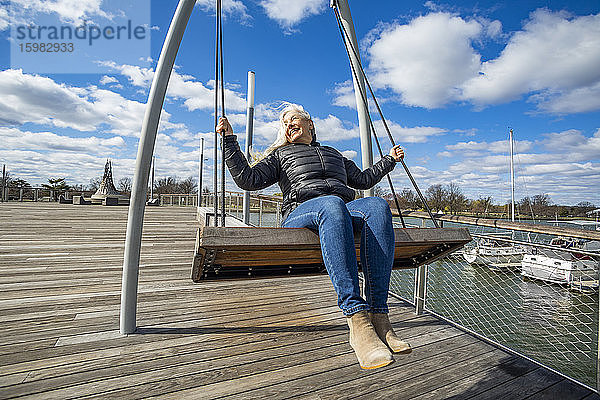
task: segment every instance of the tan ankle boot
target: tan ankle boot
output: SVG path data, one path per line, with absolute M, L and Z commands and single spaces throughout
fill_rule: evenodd
M 389 320 L 388 314 L 384 313 L 369 313 L 370 319 L 380 339 L 391 349 L 393 353 L 400 353 L 407 354 L 411 352 L 412 350 L 410 346 L 407 342 L 401 340 L 395 333 Z
M 350 344 L 354 350 L 358 359 L 361 368 L 366 369 L 375 369 L 390 364 L 393 360 L 392 355 L 384 343 L 381 342 L 369 318 L 367 311 L 362 311 L 346 318 L 350 329 Z

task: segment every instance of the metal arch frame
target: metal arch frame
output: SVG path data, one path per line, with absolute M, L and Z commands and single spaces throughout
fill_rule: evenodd
M 136 318 L 139 265 L 143 220 L 149 174 L 160 117 L 169 79 L 180 44 L 196 0 L 180 0 L 176 10 L 163 45 L 149 94 L 138 147 L 128 217 L 123 268 L 120 319 L 120 331 L 123 335 L 134 333 L 136 329 Z
M 120 333 L 124 335 L 135 333 L 137 327 L 136 322 L 138 282 L 142 231 L 148 181 L 155 142 L 163 104 L 169 79 L 180 44 L 196 0 L 180 0 L 172 20 L 160 54 L 149 95 L 142 127 L 136 160 L 128 217 L 123 268 L 120 317 Z M 361 148 L 363 163 L 363 169 L 372 165 L 372 150 L 369 127 L 367 123 L 366 110 L 358 92 L 358 84 L 364 89 L 364 82 L 355 82 L 355 91 L 361 136 Z M 347 0 L 337 0 L 343 22 L 346 27 L 351 34 L 354 48 L 358 48 L 352 20 Z M 350 61 L 354 65 L 357 61 L 353 56 Z

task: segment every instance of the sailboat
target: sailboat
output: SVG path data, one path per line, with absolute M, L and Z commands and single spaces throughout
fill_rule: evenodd
M 474 247 L 464 249 L 462 253 L 465 260 L 471 264 L 486 265 L 493 269 L 505 270 L 508 269 L 518 269 L 521 265 L 522 260 L 527 251 L 526 247 L 509 242 L 512 237 L 512 233 L 493 233 L 480 238 L 476 242 Z M 509 129 L 510 164 L 511 188 L 511 221 L 515 223 L 514 168 L 514 155 L 513 130 Z

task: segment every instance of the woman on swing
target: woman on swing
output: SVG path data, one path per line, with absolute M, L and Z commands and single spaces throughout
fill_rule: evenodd
M 405 156 L 401 146 L 396 146 L 376 164 L 363 171 L 334 148 L 322 146 L 316 141 L 315 128 L 310 116 L 301 106 L 288 103 L 279 114 L 280 126 L 277 139 L 265 152 L 264 158 L 251 167 L 240 149 L 230 124 L 223 116 L 215 129 L 222 135 L 227 166 L 236 184 L 244 190 L 260 190 L 278 182 L 283 194 L 283 227 L 306 227 L 318 231 L 324 263 L 338 297 L 338 305 L 346 317 L 350 330 L 350 342 L 362 369 L 372 369 L 386 366 L 393 361 L 392 353 L 409 353 L 412 348 L 395 334 L 388 318 L 387 299 L 394 254 L 394 235 L 391 212 L 386 201 L 378 197 L 368 197 L 354 200 L 355 192 L 353 188 L 363 190 L 371 188 L 395 167 L 395 163 Z M 361 262 L 365 279 L 364 299 L 360 294 L 357 263 L 354 242 L 354 230 L 361 233 Z

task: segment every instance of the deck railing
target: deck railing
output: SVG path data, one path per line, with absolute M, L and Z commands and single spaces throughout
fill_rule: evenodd
M 88 197 L 95 193 L 95 191 L 80 191 L 76 190 L 62 191 L 56 191 L 41 187 L 5 187 L 3 190 L 0 186 L 0 202 L 48 202 L 57 201 L 61 195 L 64 199 L 71 199 L 77 195 L 81 195 Z
M 250 226 L 279 226 L 281 223 L 281 207 L 282 199 L 275 196 L 256 194 L 251 194 L 250 199 Z M 225 210 L 226 214 L 241 220 L 243 219 L 243 192 L 226 191 L 225 202 Z M 160 204 L 165 205 L 196 206 L 197 202 L 197 195 L 160 194 Z M 209 207 L 214 207 L 215 196 L 211 193 L 206 193 L 202 195 L 202 206 Z M 218 207 L 221 208 L 221 199 L 219 195 L 217 199 L 219 202 Z

